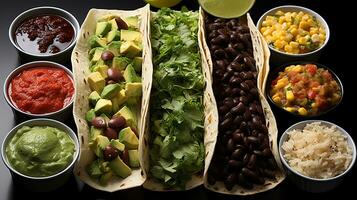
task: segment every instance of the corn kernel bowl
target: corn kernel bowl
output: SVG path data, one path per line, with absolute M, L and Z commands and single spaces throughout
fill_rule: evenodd
M 269 72 L 266 85 L 265 92 L 266 95 L 269 100 L 270 104 L 273 104 L 272 108 L 275 115 L 279 112 L 279 116 L 283 116 L 283 118 L 300 120 L 307 119 L 316 119 L 335 109 L 341 102 L 343 98 L 344 92 L 343 86 L 341 81 L 335 73 L 329 68 L 321 64 L 314 62 L 302 61 L 298 61 L 300 62 L 293 62 L 281 65 L 277 67 L 273 67 L 273 70 Z M 336 81 L 340 89 L 340 97 L 336 104 L 333 105 L 315 115 L 302 115 L 295 112 L 289 112 L 291 111 L 285 109 L 274 101 L 274 97 L 270 95 L 270 92 L 272 88 L 272 83 L 275 78 L 278 77 L 279 73 L 280 72 L 284 71 L 286 67 L 294 65 L 305 65 L 307 64 L 313 64 L 317 66 L 317 68 L 321 68 L 327 70 L 328 70 L 332 77 L 332 79 Z M 286 93 L 286 98 L 292 98 L 290 94 Z
M 266 40 L 271 51 L 271 62 L 280 65 L 287 62 L 302 61 L 317 61 L 319 58 L 322 50 L 328 42 L 330 34 L 330 31 L 327 23 L 319 14 L 307 8 L 293 5 L 286 5 L 273 8 L 262 15 L 258 21 L 257 26 L 264 38 Z

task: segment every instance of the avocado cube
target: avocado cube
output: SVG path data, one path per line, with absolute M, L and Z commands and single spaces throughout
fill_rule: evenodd
M 116 30 L 111 30 L 113 31 L 108 32 L 106 39 L 107 37 L 107 42 L 109 43 L 113 41 L 119 41 L 120 39 L 120 32 Z
M 111 170 L 107 172 L 100 176 L 99 183 L 104 186 L 107 185 L 110 180 L 114 175 L 114 174 Z
M 88 110 L 85 116 L 85 118 L 87 122 L 91 122 L 96 116 L 95 114 L 95 110 L 94 109 L 90 109 L 89 112 Z
M 121 71 L 124 71 L 126 67 L 130 62 L 130 59 L 125 57 L 114 57 L 112 63 L 112 67 L 117 69 Z
M 86 170 L 89 176 L 96 179 L 100 177 L 103 174 L 101 170 L 100 171 L 100 167 L 99 160 L 94 160 L 91 164 L 87 166 Z
M 101 73 L 97 72 L 93 72 L 88 75 L 87 80 L 89 84 L 91 90 L 98 91 L 96 92 L 101 93 L 105 85 L 105 80 Z
M 120 151 L 124 151 L 125 149 L 125 145 L 122 143 L 117 139 L 114 140 L 113 138 L 110 142 L 110 145 L 119 150 Z
M 107 72 L 109 67 L 106 65 L 96 65 L 98 66 L 94 67 L 93 71 L 95 71 L 99 72 L 104 79 L 106 79 L 108 77 Z
M 134 57 L 133 62 L 133 66 L 136 72 L 140 73 L 142 70 L 142 66 L 143 58 L 141 57 Z
M 138 55 L 141 51 L 141 47 L 140 47 L 137 45 L 132 41 L 126 41 L 122 43 L 120 49 L 120 54 L 122 54 L 128 57 L 132 58 Z
M 100 36 L 98 35 L 102 36 L 105 36 L 111 29 L 111 23 L 110 23 L 103 21 L 101 22 L 97 22 L 96 27 L 95 35 Z
M 123 74 L 124 80 L 125 78 L 126 83 L 141 82 L 141 78 L 136 74 L 135 70 L 131 64 L 129 64 L 126 68 Z
M 107 14 L 103 16 L 98 20 L 100 22 L 105 21 L 109 21 L 115 18 L 117 16 L 112 14 L 111 14 Z
M 140 166 L 139 157 L 138 150 L 128 150 L 129 162 L 130 167 L 138 167 Z
M 104 50 L 104 48 L 100 47 L 101 48 L 98 47 L 94 49 L 96 50 L 95 51 L 91 60 L 91 61 L 95 61 L 96 63 L 100 58 L 101 60 L 101 56 Z
M 93 145 L 93 140 L 94 142 L 99 135 L 103 135 L 103 130 L 95 127 L 93 126 L 91 126 L 90 129 L 90 137 L 89 139 L 91 144 L 91 141 Z
M 110 143 L 108 138 L 102 135 L 98 135 L 93 142 L 93 143 L 90 147 L 93 151 L 97 157 L 102 158 L 103 158 L 103 150 L 106 149 L 104 148 L 110 144 Z
M 95 110 L 96 114 L 102 114 L 102 113 L 106 114 L 110 114 L 112 110 L 112 104 L 111 100 L 104 99 L 100 99 L 99 101 L 98 99 L 97 105 L 96 103 Z
M 106 47 L 107 43 L 106 39 L 99 38 L 98 36 L 94 35 L 90 37 L 88 41 L 88 43 L 90 47 L 90 48 L 101 47 Z
M 98 100 L 101 98 L 98 92 L 96 91 L 92 91 L 89 96 L 88 99 L 91 105 L 95 106 Z
M 140 32 L 131 30 L 127 30 L 121 29 L 120 32 L 120 36 L 122 41 L 127 41 L 125 42 L 131 41 L 137 43 L 141 43 L 142 41 L 142 34 Z
M 119 132 L 119 141 L 125 145 L 125 148 L 130 150 L 133 149 L 138 149 L 138 146 L 139 142 L 137 137 L 130 127 L 127 127 L 123 129 Z
M 118 26 L 116 21 L 113 17 L 113 19 L 110 19 L 109 22 L 111 25 L 111 31 L 117 31 L 118 30 Z
M 126 106 L 123 106 L 118 112 L 113 115 L 113 117 L 120 116 L 124 117 L 126 120 L 127 125 L 131 126 L 136 127 L 137 121 L 136 117 L 132 111 Z
M 131 169 L 118 157 L 109 162 L 109 166 L 114 173 L 118 176 L 122 178 L 125 178 L 131 175 Z
M 125 86 L 125 94 L 128 98 L 133 97 L 137 97 L 142 95 L 142 83 L 127 83 Z
M 101 94 L 101 97 L 105 99 L 111 99 L 115 97 L 115 95 L 116 97 L 121 88 L 120 84 L 116 83 L 114 84 L 110 84 L 104 87 L 104 88 Z
M 119 111 L 121 105 L 126 102 L 128 98 L 126 97 L 125 93 L 125 89 L 123 89 L 118 92 L 117 96 L 112 99 L 113 109 L 113 113 L 115 113 Z
M 120 41 L 112 41 L 108 46 L 108 50 L 109 50 L 115 55 L 113 56 L 118 56 L 120 55 L 120 51 L 121 43 Z
M 137 16 L 130 16 L 132 17 L 128 17 L 124 19 L 124 20 L 128 26 L 128 27 L 136 29 L 140 28 L 139 27 L 139 21 Z

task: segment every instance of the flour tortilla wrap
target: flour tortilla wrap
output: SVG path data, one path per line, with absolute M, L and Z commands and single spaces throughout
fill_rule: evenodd
M 114 177 L 104 186 L 99 184 L 97 180 L 91 178 L 86 171 L 86 166 L 92 162 L 95 158 L 93 151 L 89 147 L 89 127 L 85 119 L 85 115 L 89 109 L 88 97 L 91 91 L 86 80 L 87 75 L 90 74 L 88 53 L 90 49 L 88 45 L 88 40 L 91 35 L 94 35 L 97 21 L 105 16 L 111 15 L 118 16 L 124 19 L 130 16 L 138 16 L 140 21 L 140 25 L 139 29 L 142 34 L 143 48 L 142 57 L 143 55 L 142 79 L 143 84 L 142 99 L 142 105 L 138 107 L 138 124 L 139 138 L 142 138 L 143 131 L 140 124 L 144 123 L 145 110 L 141 110 L 140 107 L 145 107 L 146 102 L 145 98 L 149 96 L 150 90 L 148 90 L 151 74 L 148 75 L 149 71 L 147 63 L 151 63 L 151 58 L 148 54 L 147 37 L 147 30 L 149 6 L 148 5 L 139 9 L 131 11 L 95 9 L 91 9 L 82 25 L 80 35 L 76 45 L 72 53 L 72 58 L 71 58 L 73 69 L 76 92 L 74 104 L 74 112 L 73 114 L 77 128 L 80 145 L 80 156 L 79 161 L 75 166 L 74 174 L 85 183 L 94 188 L 100 190 L 111 192 L 117 191 L 142 185 L 146 178 L 146 174 L 142 172 L 142 168 L 136 168 L 132 169 L 132 174 L 128 177 L 124 179 Z M 139 155 L 143 150 L 139 145 Z
M 207 172 L 210 161 L 211 161 L 216 141 L 216 136 L 218 132 L 218 118 L 215 116 L 218 116 L 217 110 L 212 88 L 212 84 L 210 75 L 211 73 L 206 61 L 202 60 L 205 58 L 201 39 L 203 31 L 201 24 L 203 24 L 203 19 L 200 15 L 199 19 L 198 42 L 200 50 L 202 63 L 202 72 L 204 76 L 206 86 L 204 92 L 203 105 L 204 103 L 204 114 L 205 118 L 204 123 L 204 134 L 205 156 L 205 162 L 204 167 L 203 174 L 199 174 L 193 175 L 191 180 L 187 182 L 185 190 L 189 190 L 192 189 L 203 184 L 203 175 Z M 173 191 L 172 189 L 168 189 L 162 184 L 156 181 L 148 176 L 148 177 L 143 186 L 147 189 L 155 191 Z M 149 149 L 148 145 L 149 137 L 149 115 L 147 112 L 146 120 L 145 118 L 146 123 L 145 127 L 141 127 L 146 130 L 145 131 L 141 146 L 145 149 Z M 149 151 L 147 151 L 142 154 L 143 165 L 145 169 L 144 171 L 148 174 L 150 165 Z M 148 26 L 148 35 L 150 39 L 150 37 L 150 26 Z M 151 11 L 151 15 L 155 15 L 155 13 Z M 151 47 L 150 40 L 148 39 L 150 47 Z M 145 108 L 146 110 L 149 108 Z M 151 19 L 151 17 L 148 18 Z
M 257 72 L 258 70 L 257 86 L 259 91 L 261 104 L 263 109 L 269 134 L 270 147 L 276 161 L 279 169 L 276 173 L 276 180 L 267 180 L 264 185 L 254 185 L 254 189 L 247 189 L 240 187 L 242 186 L 235 185 L 231 191 L 227 190 L 222 182 L 218 182 L 214 185 L 210 185 L 207 180 L 207 173 L 205 173 L 204 180 L 204 186 L 208 189 L 215 192 L 232 195 L 250 195 L 262 192 L 269 190 L 273 188 L 283 181 L 285 177 L 281 163 L 278 151 L 277 145 L 277 141 L 278 131 L 276 121 L 272 111 L 264 95 L 265 84 L 268 72 L 269 72 L 269 59 L 270 53 L 268 48 L 264 47 L 265 43 L 256 27 L 255 27 L 249 14 L 248 14 L 240 19 L 241 23 L 247 23 L 249 27 L 253 45 L 254 58 L 256 62 Z M 208 47 L 206 41 L 204 31 L 201 38 L 204 48 L 203 47 L 205 58 L 201 60 L 206 61 L 206 64 L 210 70 L 211 75 L 212 74 L 213 64 L 212 65 L 211 55 Z M 200 10 L 201 19 L 204 19 L 204 12 Z M 218 111 L 215 111 L 216 115 L 212 117 L 218 120 Z M 201 26 L 201 30 L 204 30 L 204 25 L 202 22 Z M 218 131 L 217 129 L 217 133 L 213 135 L 217 138 Z M 217 109 L 216 105 L 214 109 L 218 110 Z

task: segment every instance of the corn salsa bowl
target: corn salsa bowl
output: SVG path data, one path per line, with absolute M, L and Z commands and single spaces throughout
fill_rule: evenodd
M 287 5 L 274 8 L 268 11 L 261 16 L 256 26 L 267 43 L 272 54 L 272 60 L 279 64 L 296 61 L 317 61 L 323 48 L 325 47 L 328 42 L 330 35 L 330 31 L 327 22 L 317 13 L 307 8 L 291 5 Z
M 338 77 L 329 69 L 321 64 L 309 63 L 308 62 L 302 63 L 300 62 L 286 65 L 276 68 L 269 76 L 266 91 L 268 97 L 273 104 L 286 111 L 293 114 L 305 117 L 314 117 L 325 113 L 331 110 L 341 102 L 343 95 L 343 89 L 342 84 Z

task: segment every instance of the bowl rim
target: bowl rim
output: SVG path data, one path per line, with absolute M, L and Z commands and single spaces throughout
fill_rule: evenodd
M 309 119 L 317 117 L 324 115 L 333 110 L 342 102 L 344 95 L 344 89 L 343 84 L 341 80 L 337 75 L 335 72 L 325 65 L 317 62 L 311 61 L 297 61 L 293 62 L 290 62 L 286 63 L 274 68 L 268 75 L 266 83 L 267 83 L 265 89 L 265 94 L 271 103 L 280 110 L 286 113 L 288 113 L 297 117 L 301 117 L 303 119 Z M 319 68 L 323 68 L 329 71 L 333 77 L 333 79 L 337 82 L 340 87 L 341 91 L 341 97 L 339 101 L 328 109 L 315 115 L 310 115 L 304 116 L 296 113 L 290 112 L 284 109 L 280 106 L 275 103 L 270 95 L 271 83 L 274 77 L 278 75 L 278 73 L 285 69 L 287 67 L 293 65 L 305 65 L 308 64 L 313 64 L 317 66 Z
M 45 118 L 36 118 L 38 119 L 33 119 L 25 121 L 17 125 L 10 130 L 5 136 L 2 142 L 1 149 L 1 155 L 2 159 L 6 166 L 11 172 L 15 173 L 20 176 L 28 179 L 39 180 L 45 180 L 57 177 L 65 173 L 71 168 L 72 168 L 78 159 L 79 158 L 80 150 L 78 138 L 77 136 L 72 129 L 65 124 L 59 121 L 53 119 Z M 49 122 L 58 125 L 62 131 L 66 132 L 70 137 L 74 143 L 75 147 L 75 151 L 73 155 L 73 159 L 72 160 L 65 169 L 62 170 L 55 174 L 49 176 L 39 177 L 29 176 L 21 173 L 14 169 L 8 161 L 7 158 L 5 151 L 6 146 L 18 129 L 22 127 L 27 125 L 28 124 L 35 123 L 38 122 Z M 38 125 L 32 125 L 31 126 L 31 127 L 36 126 Z M 39 125 L 40 126 L 45 126 L 47 125 Z M 52 125 L 48 125 L 47 126 L 51 126 Z M 54 127 L 57 128 L 59 127 Z
M 281 159 L 284 166 L 291 172 L 298 176 L 312 181 L 321 182 L 330 181 L 338 179 L 342 177 L 350 171 L 354 165 L 354 164 L 356 160 L 356 147 L 354 142 L 353 139 L 348 132 L 338 125 L 334 123 L 328 121 L 322 120 L 305 120 L 294 124 L 287 128 L 281 136 L 279 142 L 279 147 L 278 147 L 280 159 Z M 286 139 L 288 134 L 287 132 L 294 129 L 297 126 L 302 124 L 306 125 L 314 122 L 320 122 L 323 124 L 321 125 L 335 126 L 341 133 L 347 137 L 347 141 L 351 144 L 352 154 L 352 158 L 351 162 L 346 170 L 340 174 L 336 176 L 324 179 L 314 178 L 304 175 L 300 173 L 294 169 L 289 165 L 284 157 L 282 150 L 282 145 L 285 140 L 283 141 L 284 136 Z
M 73 48 L 77 41 L 79 37 L 80 26 L 78 20 L 69 12 L 61 8 L 52 6 L 41 6 L 39 7 L 35 7 L 24 11 L 18 15 L 17 16 L 10 24 L 8 34 L 10 41 L 15 48 L 19 51 L 27 55 L 44 59 L 54 57 L 62 54 L 68 51 Z M 15 25 L 18 21 L 23 20 L 25 20 L 21 18 L 26 14 L 30 14 L 31 16 L 35 16 L 31 13 L 37 10 L 55 10 L 61 12 L 62 14 L 56 14 L 59 16 L 63 18 L 71 24 L 74 30 L 74 36 L 70 44 L 64 49 L 63 50 L 53 54 L 37 54 L 26 51 L 18 46 L 18 44 L 14 41 L 13 34 L 15 29 Z M 67 19 L 63 14 L 63 13 L 69 16 L 73 22 Z
M 34 117 L 50 117 L 63 112 L 72 106 L 75 98 L 76 92 L 73 73 L 66 67 L 65 66 L 55 62 L 49 61 L 32 61 L 34 62 L 29 62 L 21 65 L 10 72 L 11 73 L 7 76 L 3 85 L 3 95 L 6 101 L 11 108 L 27 116 Z M 16 106 L 14 104 L 9 96 L 8 89 L 11 81 L 13 77 L 17 75 L 24 70 L 30 68 L 34 68 L 39 67 L 41 66 L 36 66 L 37 64 L 41 65 L 45 65 L 47 67 L 59 68 L 65 71 L 72 81 L 74 90 L 71 100 L 67 105 L 58 110 L 53 112 L 40 114 L 36 114 L 28 112 L 26 112 L 20 109 Z
M 314 11 L 308 8 L 302 6 L 294 5 L 285 5 L 281 6 L 275 7 L 265 12 L 259 19 L 256 25 L 256 26 L 260 33 L 260 28 L 264 18 L 270 13 L 276 10 L 281 9 L 295 9 L 298 11 L 303 11 L 307 12 L 312 15 L 315 16 L 320 23 L 325 29 L 326 33 L 326 38 L 323 44 L 318 48 L 312 51 L 304 53 L 298 54 L 294 54 L 281 51 L 276 49 L 272 47 L 268 44 L 269 49 L 275 52 L 276 53 L 292 57 L 296 57 L 297 58 L 311 55 L 316 53 L 322 50 L 327 44 L 329 40 L 330 36 L 330 29 L 327 22 L 326 21 L 321 15 Z M 263 35 L 264 41 L 265 39 Z

